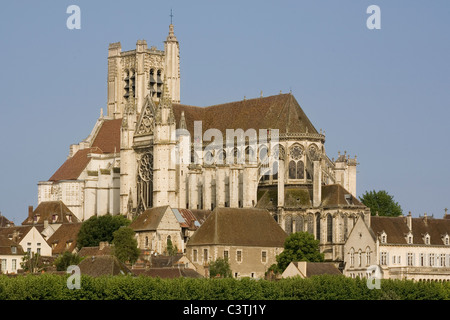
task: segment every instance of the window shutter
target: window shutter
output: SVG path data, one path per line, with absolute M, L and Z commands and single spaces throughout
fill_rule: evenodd
M 413 253 L 413 257 L 412 266 L 415 266 L 415 260 L 416 262 L 415 258 L 416 260 L 415 253 Z
M 389 266 L 389 260 L 390 262 L 389 257 L 389 252 L 387 252 L 386 255 L 386 265 Z

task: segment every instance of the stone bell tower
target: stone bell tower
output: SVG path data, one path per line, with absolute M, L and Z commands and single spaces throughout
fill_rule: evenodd
M 165 84 L 163 78 L 167 83 L 168 93 L 173 103 L 180 103 L 180 58 L 179 43 L 174 33 L 174 26 L 170 23 L 169 30 L 169 34 L 164 42 L 164 51 L 158 49 L 154 46 L 148 48 L 146 40 L 137 40 L 135 50 L 123 51 L 120 42 L 110 44 L 108 52 L 107 100 L 107 116 L 115 119 L 123 117 L 124 110 L 129 103 L 135 103 L 138 111 L 141 109 L 147 95 L 150 95 L 155 102 L 159 102 L 162 96 L 163 88 Z

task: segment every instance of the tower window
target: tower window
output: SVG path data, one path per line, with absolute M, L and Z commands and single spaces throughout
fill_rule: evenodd
M 149 88 L 151 96 L 154 97 L 156 93 L 156 84 L 155 73 L 154 69 L 150 69 L 149 76 Z

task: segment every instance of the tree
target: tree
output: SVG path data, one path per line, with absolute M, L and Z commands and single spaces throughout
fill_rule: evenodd
M 174 246 L 170 238 L 168 238 L 167 241 L 167 248 L 166 250 L 168 255 L 170 256 L 174 256 L 178 253 L 178 249 L 176 245 Z
M 93 216 L 84 222 L 81 227 L 77 237 L 77 248 L 80 249 L 83 247 L 98 246 L 100 242 L 105 241 L 111 243 L 113 239 L 113 233 L 117 230 L 122 226 L 127 226 L 131 223 L 125 216 L 121 215 L 117 215 L 113 216 L 108 214 L 103 216 Z
M 56 266 L 58 272 L 59 271 L 66 271 L 69 266 L 72 265 L 78 265 L 82 259 L 81 257 L 76 254 L 72 254 L 71 252 L 67 251 L 66 251 L 61 255 L 54 261 L 54 265 Z
M 132 264 L 137 260 L 140 254 L 140 251 L 137 246 L 137 241 L 134 236 L 135 232 L 131 228 L 123 226 L 118 229 L 118 230 L 114 232 L 113 237 L 114 237 L 112 242 L 114 246 L 113 247 L 113 254 L 117 257 L 119 261 L 124 262 L 129 262 Z
M 228 259 L 223 258 L 219 258 L 214 261 L 210 263 L 209 267 L 210 277 L 213 278 L 213 277 L 228 278 L 232 277 L 232 274 L 230 266 Z
M 26 252 L 20 264 L 22 269 L 26 272 L 36 273 L 45 270 L 45 266 L 44 262 L 43 262 L 40 254 L 32 252 L 31 253 L 27 252 Z
M 373 217 L 378 211 L 378 215 L 383 216 L 393 216 L 393 217 L 402 215 L 402 211 L 401 207 L 398 203 L 394 201 L 393 196 L 389 195 L 386 191 L 382 190 L 377 192 L 375 190 L 368 192 L 367 191 L 360 197 L 360 201 L 365 205 L 370 208 L 371 214 Z
M 324 262 L 324 257 L 323 253 L 320 253 L 319 246 L 319 240 L 315 240 L 313 235 L 307 232 L 297 232 L 289 235 L 284 244 L 284 248 L 283 252 L 276 256 L 278 271 L 283 272 L 289 264 L 290 262 L 297 261 L 320 262 Z M 272 270 L 276 271 L 273 266 L 270 266 Z

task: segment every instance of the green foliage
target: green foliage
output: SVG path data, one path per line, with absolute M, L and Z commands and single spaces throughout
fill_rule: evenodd
M 378 212 L 378 216 L 392 216 L 394 217 L 402 215 L 402 210 L 400 205 L 396 202 L 394 200 L 393 196 L 389 195 L 386 191 L 382 190 L 378 192 L 374 190 L 369 192 L 367 191 L 360 197 L 360 201 L 365 205 L 370 208 L 371 214 L 373 217 Z
M 280 273 L 284 271 L 290 262 L 297 261 L 320 262 L 324 262 L 324 255 L 320 253 L 319 246 L 319 240 L 315 240 L 313 235 L 307 232 L 297 232 L 289 235 L 286 239 L 284 244 L 284 248 L 283 252 L 276 257 L 278 269 L 274 269 L 274 271 L 278 271 Z
M 58 272 L 59 271 L 66 271 L 69 266 L 72 265 L 78 265 L 82 259 L 81 257 L 68 251 L 66 251 L 61 255 L 54 261 L 54 265 L 56 266 Z
M 209 278 L 197 279 L 187 278 L 165 279 L 140 276 L 106 276 L 94 278 L 86 275 L 81 275 L 81 288 L 71 290 L 67 288 L 67 280 L 69 275 L 60 275 L 42 274 L 11 277 L 0 275 L 0 300 L 450 300 L 450 282 L 414 282 L 410 280 L 382 280 L 380 289 L 367 289 L 366 279 L 330 275 L 314 276 L 310 278 L 303 279 L 299 277 L 284 279 L 277 281 L 225 278 Z
M 30 255 L 27 251 L 23 257 L 21 264 L 20 262 L 21 267 L 25 272 L 29 272 L 34 273 L 40 272 L 46 269 L 46 267 L 41 258 L 40 254 L 32 252 Z
M 209 267 L 210 277 L 212 278 L 216 277 L 223 278 L 231 278 L 232 276 L 231 268 L 228 259 L 223 258 L 219 258 L 214 261 L 210 263 Z
M 178 253 L 178 249 L 177 246 L 174 246 L 170 238 L 168 238 L 167 243 L 167 247 L 166 251 L 169 256 L 174 256 Z
M 113 216 L 108 214 L 103 216 L 93 216 L 84 222 L 81 227 L 77 237 L 77 248 L 80 249 L 83 247 L 98 246 L 100 242 L 105 241 L 112 242 L 113 238 L 113 233 L 117 230 L 122 226 L 127 226 L 131 223 L 125 216 L 121 215 L 115 215 Z
M 113 233 L 113 239 L 112 243 L 114 244 L 113 248 L 113 252 L 116 257 L 122 262 L 129 262 L 132 264 L 137 260 L 140 254 L 140 251 L 137 246 L 137 241 L 134 236 L 135 232 L 131 228 L 127 227 L 121 227 Z

